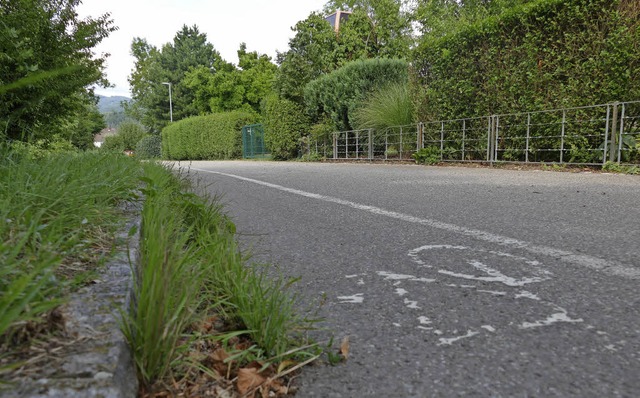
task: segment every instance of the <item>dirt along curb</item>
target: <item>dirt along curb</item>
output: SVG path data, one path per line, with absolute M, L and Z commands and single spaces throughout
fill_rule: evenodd
M 130 261 L 135 264 L 137 260 L 139 244 L 140 214 L 139 209 L 128 209 L 129 218 L 125 226 L 117 235 L 119 246 L 118 251 L 106 264 L 104 269 L 93 283 L 77 291 L 61 309 L 62 316 L 65 321 L 65 331 L 69 341 L 47 352 L 42 353 L 42 359 L 30 358 L 28 362 L 32 362 L 35 366 L 26 366 L 18 375 L 18 384 L 7 389 L 0 390 L 0 397 L 5 398 L 32 397 L 78 398 L 83 397 L 120 398 L 137 396 L 138 385 L 135 368 L 129 347 L 120 329 L 120 311 L 128 310 L 131 298 L 133 282 Z M 129 232 L 134 225 L 138 232 L 129 238 Z

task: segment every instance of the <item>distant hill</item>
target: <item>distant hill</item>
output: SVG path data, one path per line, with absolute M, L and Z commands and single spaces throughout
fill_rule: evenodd
M 132 100 L 128 97 L 120 96 L 99 96 L 98 108 L 101 113 L 105 114 L 109 113 L 122 111 L 121 102 L 125 101 L 128 102 Z
M 109 128 L 116 128 L 120 123 L 126 119 L 121 102 L 131 102 L 130 98 L 122 96 L 99 96 L 98 109 L 100 113 L 104 115 L 105 121 Z

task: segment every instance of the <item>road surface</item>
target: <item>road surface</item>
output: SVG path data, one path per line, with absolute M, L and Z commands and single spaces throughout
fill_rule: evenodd
M 284 274 L 302 278 L 296 286 L 303 306 L 317 308 L 327 330 L 317 333 L 319 338 L 350 336 L 349 361 L 337 366 L 309 366 L 298 380 L 300 397 L 435 397 L 440 396 L 531 397 L 571 396 L 588 397 L 640 396 L 640 176 L 403 165 L 251 162 L 182 162 L 212 194 L 219 194 L 235 221 L 243 246 L 252 250 L 255 261 L 275 263 Z

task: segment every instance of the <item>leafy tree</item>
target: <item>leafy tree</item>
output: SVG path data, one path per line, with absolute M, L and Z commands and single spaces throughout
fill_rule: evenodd
M 0 4 L 0 86 L 5 86 L 0 92 L 0 131 L 9 139 L 21 139 L 28 140 L 47 137 L 61 132 L 62 126 L 78 124 L 78 120 L 95 101 L 91 87 L 96 84 L 103 87 L 108 85 L 104 73 L 104 65 L 107 55 L 94 56 L 92 49 L 113 31 L 117 30 L 108 14 L 95 18 L 80 19 L 75 9 L 81 0 L 2 0 Z M 86 137 L 76 142 L 85 141 Z
M 100 132 L 106 125 L 105 120 L 95 104 L 86 104 L 84 109 L 80 110 L 76 117 L 67 122 L 63 127 L 61 134 L 66 138 L 76 147 L 84 150 L 94 148 L 93 141 L 94 135 Z
M 299 103 L 303 102 L 304 96 L 303 89 L 307 83 L 323 74 L 331 72 L 337 67 L 334 57 L 339 44 L 336 39 L 336 34 L 330 24 L 319 13 L 312 13 L 307 19 L 298 22 L 292 30 L 296 32 L 294 36 L 289 42 L 289 50 L 283 53 L 278 53 L 277 58 L 279 68 L 276 74 L 275 87 L 278 94 L 284 98 L 292 100 Z
M 404 59 L 408 58 L 411 41 L 411 23 L 412 19 L 411 4 L 406 0 L 330 0 L 325 6 L 325 12 L 329 13 L 338 10 L 348 10 L 357 14 L 362 13 L 369 18 L 370 24 L 367 39 L 375 49 L 375 57 L 399 58 Z
M 185 85 L 195 91 L 195 105 L 200 114 L 235 110 L 240 109 L 259 111 L 261 102 L 267 95 L 273 91 L 273 80 L 277 66 L 271 62 L 270 57 L 253 52 L 246 52 L 246 44 L 242 43 L 238 51 L 239 63 L 239 69 L 231 64 L 225 64 L 222 70 L 213 71 L 204 67 L 198 67 L 194 69 L 185 76 Z
M 106 137 L 101 149 L 105 150 L 116 151 L 135 150 L 137 144 L 145 137 L 146 133 L 143 126 L 136 122 L 124 122 L 118 127 L 117 134 Z
M 133 103 L 126 106 L 129 115 L 140 121 L 152 131 L 157 133 L 170 121 L 170 108 L 168 87 L 162 83 L 171 83 L 172 94 L 173 116 L 174 121 L 190 116 L 198 114 L 198 105 L 195 91 L 185 84 L 185 75 L 194 68 L 204 68 L 215 71 L 224 68 L 226 64 L 211 44 L 207 42 L 206 34 L 200 32 L 197 26 L 189 27 L 184 25 L 180 31 L 176 33 L 172 42 L 166 44 L 159 49 L 149 44 L 144 38 L 134 38 L 130 51 L 136 60 L 134 70 L 130 76 L 129 81 L 132 91 Z
M 360 0 L 342 1 L 336 0 L 328 3 L 325 11 L 348 8 L 352 13 L 347 20 L 341 23 L 339 31 L 335 32 L 333 28 L 320 13 L 313 13 L 306 19 L 297 23 L 293 30 L 296 34 L 289 42 L 289 50 L 283 53 L 279 53 L 277 59 L 279 66 L 275 82 L 276 92 L 284 98 L 292 100 L 300 104 L 304 102 L 304 86 L 311 81 L 335 70 L 352 61 L 369 58 L 408 58 L 411 40 L 410 35 L 410 22 L 409 13 L 404 11 L 401 0 Z

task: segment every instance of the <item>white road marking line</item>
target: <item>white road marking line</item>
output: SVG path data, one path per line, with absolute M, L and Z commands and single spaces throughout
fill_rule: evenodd
M 496 331 L 496 329 L 490 325 L 482 325 L 481 328 L 482 328 L 489 331 L 489 332 L 493 332 L 492 333 Z
M 329 196 L 317 194 L 263 181 L 232 174 L 197 168 L 191 168 L 191 170 L 234 178 L 305 197 L 346 206 L 356 209 L 412 223 L 419 224 L 491 243 L 518 248 L 535 254 L 555 257 L 563 262 L 584 267 L 602 272 L 606 274 L 632 279 L 640 279 L 640 268 L 632 268 L 619 263 L 587 255 L 577 254 L 567 251 L 545 246 L 534 245 L 528 242 L 480 230 L 468 228 L 431 219 L 421 218 L 376 207 L 362 204 Z

